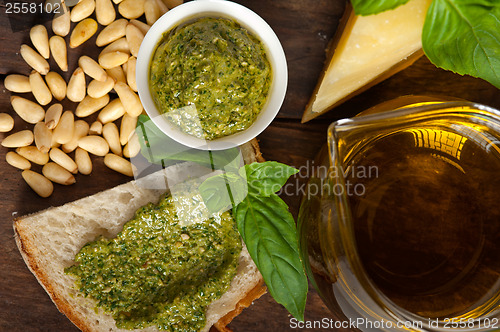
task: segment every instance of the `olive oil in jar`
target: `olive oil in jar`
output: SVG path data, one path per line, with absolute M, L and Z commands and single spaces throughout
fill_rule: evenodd
M 498 306 L 500 294 L 500 171 L 500 152 L 497 145 L 486 136 L 467 127 L 457 125 L 454 130 L 437 127 L 412 128 L 392 133 L 375 139 L 362 148 L 362 153 L 354 153 L 348 164 L 352 170 L 376 166 L 378 170 L 376 176 L 360 177 L 353 171 L 346 175 L 346 183 L 363 187 L 362 195 L 353 194 L 348 196 L 357 251 L 365 272 L 373 284 L 391 301 L 398 306 L 422 317 L 435 318 L 459 317 L 466 314 L 473 318 L 475 311 L 479 315 Z

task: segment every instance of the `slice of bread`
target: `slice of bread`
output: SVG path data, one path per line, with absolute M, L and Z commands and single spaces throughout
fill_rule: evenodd
M 25 262 L 61 312 L 65 314 L 81 331 L 131 331 L 117 328 L 114 319 L 100 309 L 96 310 L 95 302 L 78 294 L 74 287 L 74 278 L 64 273 L 64 269 L 74 263 L 73 258 L 85 244 L 99 236 L 114 237 L 120 232 L 126 222 L 131 219 L 138 208 L 150 202 L 157 202 L 168 186 L 172 187 L 177 179 L 206 175 L 207 169 L 193 163 L 183 163 L 152 174 L 138 180 L 129 182 L 85 198 L 57 207 L 53 207 L 40 212 L 16 219 L 14 223 L 15 238 L 19 249 Z M 208 331 L 214 324 L 221 331 L 231 331 L 225 327 L 241 310 L 266 292 L 262 277 L 244 246 L 239 259 L 239 267 L 229 289 L 222 297 L 210 304 L 206 314 L 206 325 L 201 331 Z M 241 146 L 241 151 L 246 164 L 262 160 L 257 142 L 254 140 Z M 159 331 L 154 326 L 143 329 L 142 331 Z M 169 178 L 164 177 L 168 172 Z

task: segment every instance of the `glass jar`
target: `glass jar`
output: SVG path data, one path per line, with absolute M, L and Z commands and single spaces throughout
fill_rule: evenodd
M 309 278 L 325 303 L 338 319 L 335 326 L 366 331 L 487 331 L 500 329 L 500 112 L 488 107 L 464 101 L 443 101 L 438 98 L 412 96 L 397 99 L 368 110 L 353 118 L 337 121 L 328 128 L 328 141 L 316 158 L 299 214 L 299 242 Z

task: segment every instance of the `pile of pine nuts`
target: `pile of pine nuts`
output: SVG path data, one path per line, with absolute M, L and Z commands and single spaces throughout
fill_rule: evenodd
M 63 0 L 46 0 L 61 4 L 62 13 L 56 15 L 52 21 L 52 37 L 43 25 L 36 25 L 30 31 L 30 37 L 33 47 L 21 45 L 20 55 L 33 70 L 29 76 L 14 74 L 8 75 L 4 82 L 5 88 L 14 93 L 32 93 L 36 102 L 16 95 L 11 96 L 11 105 L 17 115 L 26 122 L 34 125 L 33 130 L 23 130 L 10 134 L 2 140 L 1 145 L 15 150 L 6 153 L 6 163 L 23 170 L 22 176 L 29 186 L 41 197 L 49 197 L 53 191 L 53 183 L 68 185 L 75 183 L 77 173 L 87 175 L 92 172 L 92 161 L 90 155 L 104 157 L 104 164 L 111 169 L 128 176 L 133 176 L 133 166 L 128 159 L 137 155 L 141 149 L 135 130 L 138 117 L 144 110 L 137 94 L 135 71 L 138 51 L 143 38 L 151 25 L 168 10 L 180 4 L 183 0 L 81 0 L 70 10 Z M 81 56 L 68 82 L 56 71 L 51 70 L 48 60 L 51 56 L 61 71 L 68 72 L 67 47 L 64 37 L 70 34 L 69 47 L 75 48 L 83 44 L 98 31 L 98 24 L 105 26 L 96 39 L 96 47 L 104 47 L 96 60 L 86 55 Z M 0 132 L 11 132 L 14 128 L 14 119 L 8 113 L 0 113 Z M 66 98 L 78 104 L 75 110 L 64 110 L 62 105 L 56 102 L 48 106 L 54 99 L 60 101 Z M 32 163 L 42 165 L 41 174 L 31 170 Z M 84 119 L 99 111 L 97 120 L 91 123 Z M 86 75 L 92 79 L 87 86 Z M 77 23 L 71 32 L 71 22 Z M 146 23 L 138 20 L 144 15 Z M 120 120 L 120 129 L 114 122 Z M 95 12 L 96 21 L 90 17 Z M 117 18 L 116 8 L 121 17 Z

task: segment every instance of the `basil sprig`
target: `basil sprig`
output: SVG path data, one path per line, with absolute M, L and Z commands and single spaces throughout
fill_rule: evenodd
M 241 167 L 237 173 L 229 172 L 212 177 L 204 181 L 199 188 L 201 194 L 209 211 L 216 212 L 231 206 L 241 236 L 252 258 L 262 275 L 270 293 L 276 301 L 281 304 L 297 319 L 303 320 L 308 287 L 307 280 L 299 254 L 295 222 L 286 204 L 276 193 L 286 182 L 290 176 L 299 170 L 277 162 L 269 161 L 262 163 L 254 163 Z
M 427 13 L 423 29 L 422 42 L 424 52 L 431 62 L 438 67 L 446 70 L 450 70 L 461 75 L 468 75 L 484 79 L 500 89 L 500 1 L 496 0 L 433 0 Z M 409 0 L 350 0 L 357 15 L 367 15 L 379 13 L 406 3 Z
M 141 154 L 151 163 L 165 166 L 182 161 L 193 162 L 225 172 L 208 178 L 200 185 L 199 190 L 209 211 L 216 212 L 231 209 L 241 236 L 252 258 L 262 275 L 270 293 L 276 301 L 281 304 L 295 317 L 303 321 L 308 287 L 308 283 L 298 249 L 298 238 L 294 219 L 285 202 L 276 194 L 292 175 L 298 172 L 295 168 L 273 161 L 240 166 L 241 156 L 238 148 L 218 151 L 205 151 L 187 148 L 171 139 L 158 129 L 146 115 L 140 115 L 136 129 L 141 147 Z
M 500 89 L 500 0 L 484 0 L 480 1 L 468 0 L 434 0 L 429 9 L 423 29 L 422 41 L 425 54 L 436 66 L 447 69 L 462 75 L 466 74 L 484 79 Z
M 248 193 L 242 202 L 237 205 L 233 211 L 240 233 L 252 258 L 262 275 L 270 293 L 277 302 L 281 304 L 296 318 L 303 321 L 308 287 L 307 279 L 305 275 L 298 248 L 296 227 L 293 217 L 286 204 L 276 193 L 292 174 L 295 174 L 298 170 L 288 166 L 274 162 L 265 162 L 265 163 L 245 165 L 242 169 L 246 171 L 247 182 L 249 183 Z
M 241 202 L 246 196 L 248 192 L 247 188 L 248 188 L 247 184 L 244 178 L 233 172 L 221 174 L 209 178 L 200 185 L 199 190 L 207 207 L 208 210 L 214 213 L 221 211 L 226 211 Z
M 282 186 L 286 183 L 290 176 L 295 174 L 299 171 L 292 167 L 272 161 L 261 163 L 254 163 L 247 165 L 239 170 L 240 175 L 247 178 L 248 185 L 254 192 L 266 197 L 280 190 Z
M 365 16 L 366 15 L 370 15 L 393 9 L 408 2 L 410 0 L 351 0 L 354 9 L 356 14 Z

